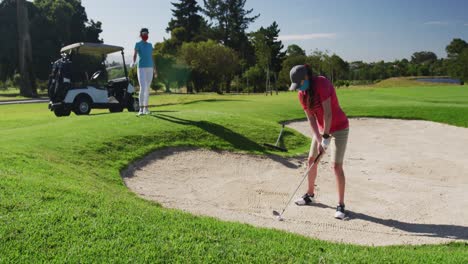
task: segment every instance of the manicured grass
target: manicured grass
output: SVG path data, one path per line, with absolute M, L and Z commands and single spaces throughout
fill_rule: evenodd
M 154 116 L 137 118 L 133 113 L 109 114 L 105 111 L 94 111 L 92 116 L 57 118 L 47 110 L 46 104 L 0 106 L 0 240 L 0 262 L 231 262 L 350 263 L 466 263 L 468 259 L 468 243 L 455 243 L 447 245 L 422 246 L 366 247 L 325 242 L 279 231 L 252 227 L 244 224 L 223 222 L 212 218 L 195 216 L 176 210 L 162 208 L 157 204 L 140 199 L 124 186 L 119 173 L 127 164 L 156 149 L 171 146 L 192 146 L 264 154 L 263 142 L 274 142 L 280 129 L 278 121 L 304 118 L 295 93 L 284 93 L 278 96 L 268 97 L 261 95 L 242 96 L 196 95 L 167 95 L 152 97 Z M 340 99 L 348 116 L 372 116 L 426 119 L 468 128 L 468 88 L 453 86 L 382 89 L 351 89 L 338 91 Z M 284 142 L 292 155 L 303 153 L 308 149 L 309 140 L 291 130 L 286 130 Z

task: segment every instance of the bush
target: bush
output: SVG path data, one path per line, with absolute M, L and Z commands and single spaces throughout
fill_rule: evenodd
M 10 79 L 9 79 L 3 84 L 5 85 L 5 89 L 14 88 L 15 88 L 15 86 L 12 80 Z
M 162 90 L 166 89 L 165 88 L 165 85 L 163 83 L 159 82 L 157 82 L 153 81 L 151 85 L 151 89 L 155 91 Z
M 38 90 L 43 91 L 47 90 L 48 81 L 38 80 L 36 80 L 36 86 Z
M 12 85 L 15 87 L 19 87 L 20 85 L 21 79 L 21 75 L 19 73 L 15 73 L 17 74 L 14 74 L 12 81 Z
M 345 86 L 345 81 L 343 80 L 337 80 L 339 81 L 335 81 L 334 86 L 337 88 L 341 88 L 339 87 Z

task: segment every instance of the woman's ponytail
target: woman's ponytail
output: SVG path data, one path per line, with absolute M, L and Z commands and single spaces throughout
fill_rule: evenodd
M 313 72 L 311 66 L 307 64 L 303 65 L 305 66 L 307 70 L 307 74 L 309 82 L 309 88 L 306 92 L 305 95 L 307 98 L 307 105 L 308 109 L 312 110 L 317 102 L 316 102 L 315 83 L 313 79 Z

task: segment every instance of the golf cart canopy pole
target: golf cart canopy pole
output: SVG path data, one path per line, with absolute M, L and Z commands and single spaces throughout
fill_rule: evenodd
M 128 74 L 128 73 L 127 69 L 124 55 L 124 51 L 122 49 L 121 52 L 123 64 L 125 76 L 128 82 L 129 79 Z

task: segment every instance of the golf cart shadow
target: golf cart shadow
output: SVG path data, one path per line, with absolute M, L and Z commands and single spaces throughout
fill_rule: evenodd
M 447 238 L 461 240 L 468 240 L 468 227 L 464 226 L 452 225 L 430 224 L 409 223 L 396 220 L 392 219 L 384 219 L 376 217 L 371 216 L 366 214 L 348 210 L 348 215 L 345 221 L 361 220 L 370 222 L 382 225 L 393 228 L 410 233 L 420 236 L 431 237 L 443 238 Z M 326 209 L 334 209 L 336 208 L 322 203 L 316 203 L 308 206 L 321 208 Z

